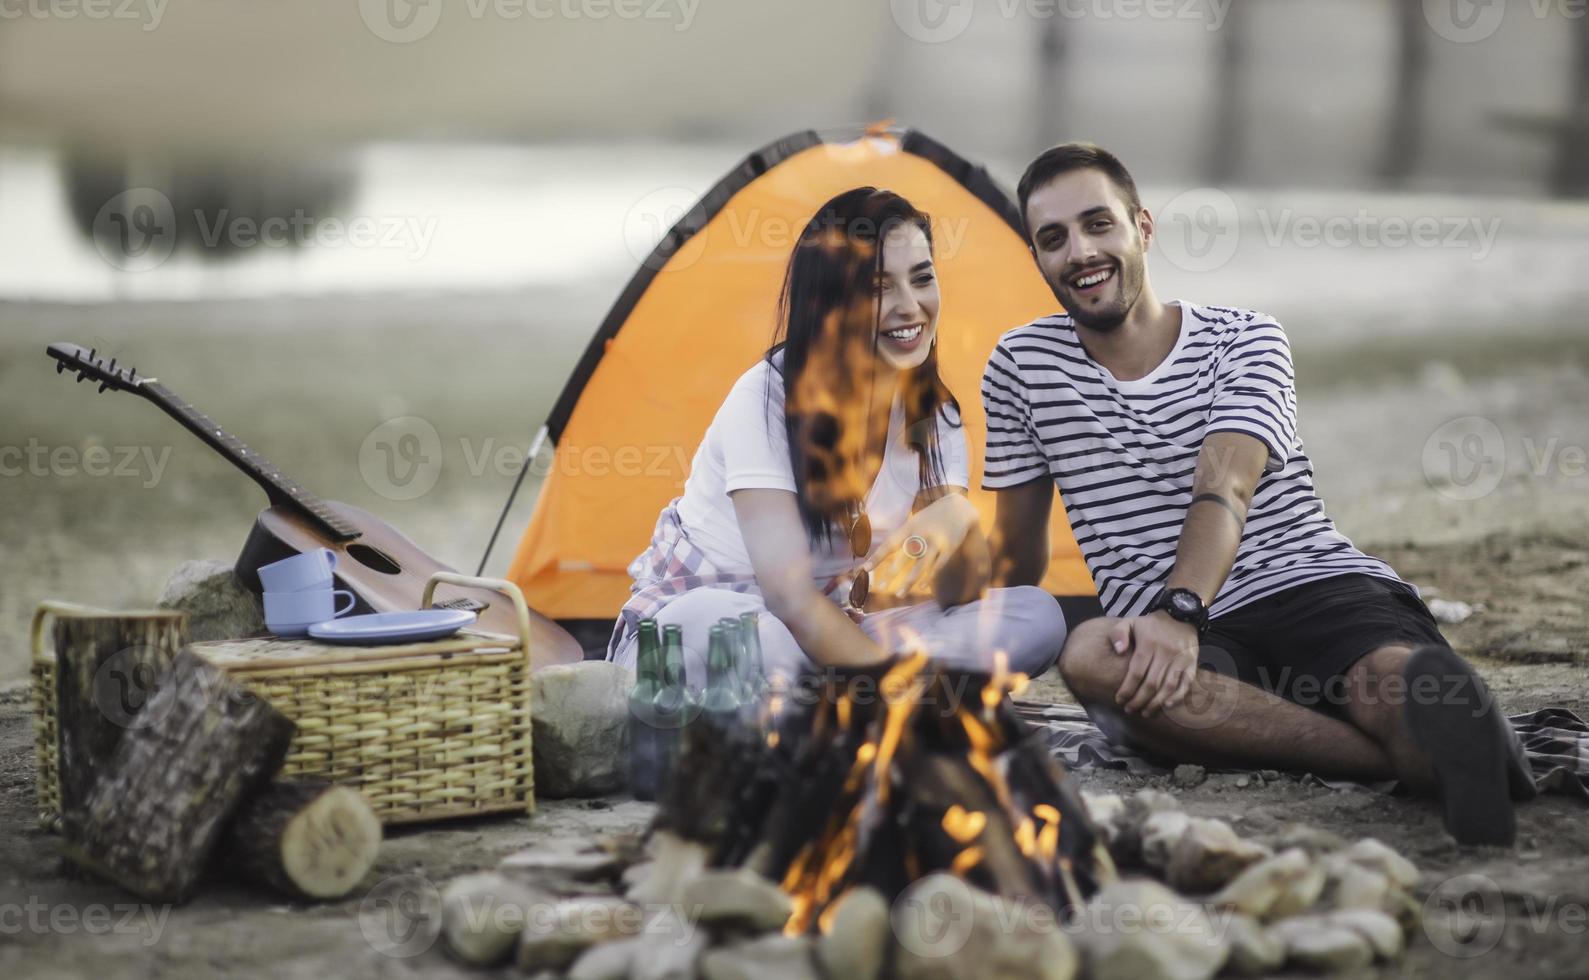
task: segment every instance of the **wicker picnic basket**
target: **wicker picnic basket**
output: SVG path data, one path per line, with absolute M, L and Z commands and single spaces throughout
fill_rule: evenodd
M 442 640 L 390 646 L 333 646 L 305 638 L 263 637 L 193 643 L 191 649 L 270 702 L 298 726 L 281 775 L 323 779 L 358 789 L 385 824 L 408 823 L 504 812 L 534 812 L 528 608 L 519 589 L 511 582 L 440 572 L 427 582 L 420 608 L 428 608 L 439 583 L 500 590 L 514 602 L 520 635 L 511 637 L 466 630 Z M 36 642 L 33 668 L 39 771 L 40 822 L 53 825 L 60 807 L 55 754 L 54 661 Z

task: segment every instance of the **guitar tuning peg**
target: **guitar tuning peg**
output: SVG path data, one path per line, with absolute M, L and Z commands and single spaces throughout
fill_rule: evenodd
M 86 372 L 80 372 L 76 380 L 77 383 L 80 383 L 86 380 Z
M 116 366 L 117 360 L 114 356 L 110 363 L 108 370 L 114 373 Z
M 56 361 L 56 369 L 58 374 L 63 373 L 66 367 L 65 361 Z
M 102 382 L 99 386 L 99 394 L 104 392 L 109 388 L 108 382 Z
M 89 355 L 89 359 L 92 360 L 96 358 L 97 347 L 90 349 Z

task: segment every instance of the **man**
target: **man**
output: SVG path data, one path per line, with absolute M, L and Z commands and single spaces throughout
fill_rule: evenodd
M 1297 433 L 1292 365 L 1286 336 L 1274 318 L 1251 311 L 1159 299 L 1144 267 L 1155 226 L 1128 172 L 1113 155 L 1095 146 L 1068 143 L 1039 155 L 1020 180 L 1019 201 L 1033 255 L 1064 311 L 1005 333 L 989 360 L 983 382 L 988 431 L 984 487 L 998 492 L 993 545 L 1000 584 L 1036 584 L 1045 572 L 1054 480 L 1108 617 L 1081 623 L 1069 634 L 1059 664 L 1061 676 L 1105 732 L 1168 758 L 1216 765 L 1284 768 L 1364 780 L 1396 778 L 1441 798 L 1446 829 L 1464 843 L 1510 843 L 1516 834 L 1512 800 L 1536 792 L 1520 746 L 1480 679 L 1449 647 L 1417 593 L 1386 564 L 1357 550 L 1326 517 Z

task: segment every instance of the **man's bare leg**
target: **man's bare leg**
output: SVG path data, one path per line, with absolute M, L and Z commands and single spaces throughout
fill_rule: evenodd
M 1303 770 L 1326 776 L 1366 780 L 1393 779 L 1401 773 L 1393 758 L 1375 739 L 1353 724 L 1287 701 L 1250 684 L 1206 670 L 1199 670 L 1184 701 L 1152 718 L 1124 714 L 1114 700 L 1126 672 L 1128 659 L 1111 648 L 1107 632 L 1115 620 L 1099 618 L 1079 624 L 1070 634 L 1059 663 L 1061 678 L 1090 711 L 1124 727 L 1133 739 L 1150 750 L 1167 757 L 1214 766 Z

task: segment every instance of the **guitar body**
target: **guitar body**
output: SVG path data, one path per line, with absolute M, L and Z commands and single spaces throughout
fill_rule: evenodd
M 417 610 L 425 586 L 433 572 L 454 570 L 436 561 L 400 532 L 364 510 L 339 502 L 322 500 L 322 505 L 362 533 L 352 541 L 336 540 L 296 510 L 277 504 L 260 513 L 235 566 L 239 578 L 251 591 L 260 592 L 258 568 L 285 557 L 323 547 L 337 554 L 335 574 L 339 587 L 348 589 L 356 598 L 355 613 Z M 565 629 L 531 609 L 530 650 L 532 669 L 554 664 L 578 663 L 583 659 L 583 650 Z M 517 635 L 518 625 L 511 601 L 492 590 L 446 586 L 438 588 L 436 600 L 471 599 L 483 604 L 475 629 L 512 636 Z

